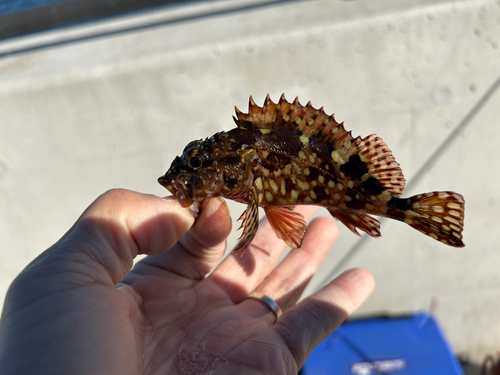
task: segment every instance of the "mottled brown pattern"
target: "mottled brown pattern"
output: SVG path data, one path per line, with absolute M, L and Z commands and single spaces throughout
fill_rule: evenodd
M 403 192 L 405 181 L 399 165 L 382 139 L 373 134 L 363 139 L 356 138 L 331 116 L 326 115 L 322 109 L 314 109 L 310 103 L 303 107 L 296 98 L 292 104 L 282 96 L 278 103 L 273 103 L 268 96 L 262 107 L 257 106 L 250 97 L 249 112 L 245 114 L 237 109 L 235 121 L 238 127 L 227 132 L 218 133 L 203 141 L 194 141 L 187 145 L 182 156 L 175 159 L 166 175 L 159 178 L 159 182 L 175 195 L 185 208 L 208 197 L 223 196 L 249 205 L 241 218 L 243 222 L 243 239 L 235 251 L 242 253 L 256 234 L 258 223 L 258 206 L 263 207 L 276 234 L 293 248 L 301 245 L 306 226 L 301 215 L 290 210 L 296 205 L 311 204 L 326 207 L 332 215 L 357 234 L 359 229 L 374 237 L 380 236 L 380 223 L 369 215 L 388 217 L 405 222 L 414 228 L 448 245 L 459 247 L 463 246 L 462 238 L 464 203 L 462 196 L 452 192 L 436 192 L 418 195 L 410 198 L 398 198 Z

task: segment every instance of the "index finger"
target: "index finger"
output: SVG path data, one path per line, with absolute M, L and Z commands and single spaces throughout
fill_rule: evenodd
M 224 200 L 220 197 L 207 200 L 194 224 L 184 236 L 167 252 L 143 259 L 134 269 L 134 273 L 148 273 L 148 267 L 141 267 L 146 265 L 177 274 L 193 280 L 200 280 L 219 263 L 224 254 L 226 246 L 226 238 L 231 231 L 232 223 L 230 219 L 229 210 Z

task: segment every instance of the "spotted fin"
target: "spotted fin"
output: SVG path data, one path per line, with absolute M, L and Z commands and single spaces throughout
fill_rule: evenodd
M 359 156 L 362 162 L 366 163 L 369 175 L 379 181 L 382 187 L 399 196 L 402 194 L 405 184 L 405 180 L 400 167 L 393 156 L 392 153 L 383 140 L 374 134 L 362 139 L 358 147 Z
M 242 223 L 239 229 L 244 228 L 242 234 L 239 239 L 241 239 L 237 246 L 233 251 L 234 253 L 243 255 L 244 252 L 255 236 L 257 232 L 259 221 L 258 203 L 257 198 L 257 194 L 254 187 L 252 187 L 249 194 L 248 199 L 248 204 L 247 208 L 243 213 L 238 220 L 242 220 Z
M 259 107 L 250 95 L 248 113 L 244 113 L 235 107 L 236 117 L 233 118 L 238 127 L 242 129 L 253 128 L 263 128 L 267 129 L 278 128 L 287 128 L 302 132 L 305 136 L 317 136 L 323 141 L 330 144 L 334 144 L 336 148 L 341 149 L 344 144 L 350 147 L 351 143 L 355 141 L 352 136 L 350 131 L 346 131 L 342 123 L 339 123 L 335 120 L 334 115 L 327 115 L 322 108 L 316 110 L 309 101 L 306 106 L 300 104 L 297 97 L 292 103 L 288 102 L 283 94 L 278 103 L 273 103 L 268 94 L 262 107 Z
M 344 210 L 332 207 L 327 209 L 333 217 L 340 221 L 349 229 L 354 233 L 359 236 L 360 236 L 356 229 L 360 229 L 368 234 L 373 237 L 380 237 L 380 222 L 372 217 L 366 214 L 350 210 Z
M 461 195 L 453 192 L 431 192 L 433 193 L 420 194 L 410 198 L 408 206 L 412 208 L 405 211 L 406 219 L 403 220 L 412 227 L 425 234 L 445 244 L 456 247 L 465 247 L 462 241 L 462 237 L 464 214 L 464 200 Z
M 264 209 L 270 224 L 278 238 L 283 240 L 286 244 L 292 248 L 297 248 L 301 247 L 307 225 L 302 214 L 293 211 L 293 207 L 266 206 Z

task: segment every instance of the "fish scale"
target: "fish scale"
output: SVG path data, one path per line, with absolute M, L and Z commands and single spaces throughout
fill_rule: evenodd
M 165 175 L 159 178 L 159 182 L 178 198 L 182 206 L 187 207 L 194 203 L 198 204 L 209 197 L 222 196 L 248 205 L 241 218 L 243 233 L 235 252 L 243 253 L 256 234 L 258 226 L 258 207 L 263 207 L 270 223 L 277 236 L 294 249 L 301 246 L 306 228 L 303 216 L 293 210 L 294 206 L 306 204 L 322 206 L 358 236 L 358 229 L 374 237 L 380 237 L 380 222 L 370 215 L 386 217 L 404 222 L 419 231 L 447 245 L 458 247 L 464 246 L 462 241 L 464 202 L 462 195 L 452 192 L 436 192 L 421 194 L 408 198 L 400 198 L 404 188 L 405 180 L 400 167 L 387 145 L 375 134 L 356 138 L 322 108 L 316 109 L 309 103 L 303 107 L 297 98 L 290 104 L 283 95 L 277 103 L 273 103 L 268 94 L 262 107 L 257 106 L 250 96 L 248 114 L 236 109 L 236 129 L 217 133 L 203 141 L 193 141 L 186 146 L 181 157 L 176 158 Z

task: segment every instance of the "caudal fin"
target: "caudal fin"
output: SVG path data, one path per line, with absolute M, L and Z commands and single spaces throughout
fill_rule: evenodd
M 404 221 L 412 227 L 425 234 L 445 244 L 455 247 L 465 247 L 462 241 L 462 237 L 464 214 L 464 200 L 461 195 L 453 192 L 433 192 L 417 195 L 409 198 L 411 210 L 405 211 L 406 218 Z

